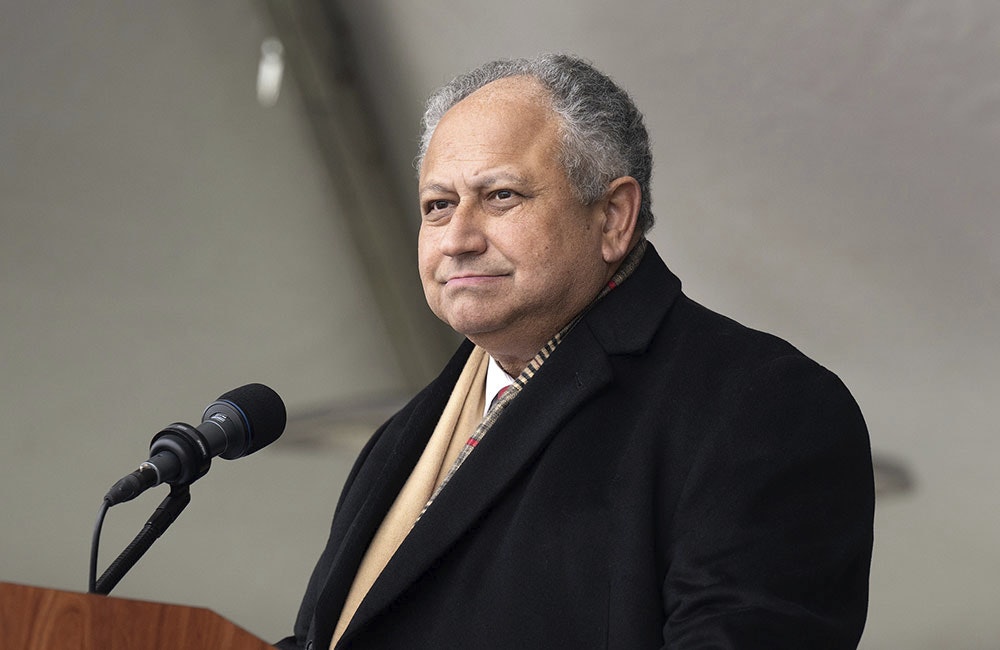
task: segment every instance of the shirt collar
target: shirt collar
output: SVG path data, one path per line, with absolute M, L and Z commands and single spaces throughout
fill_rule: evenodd
M 487 369 L 485 387 L 485 394 L 486 398 L 484 406 L 484 417 L 498 393 L 503 389 L 514 383 L 515 379 L 506 373 L 500 366 L 492 356 L 490 356 Z

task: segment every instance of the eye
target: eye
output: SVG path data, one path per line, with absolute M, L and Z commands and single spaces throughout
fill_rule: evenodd
M 504 188 L 506 189 L 499 189 L 491 191 L 488 197 L 490 201 L 502 204 L 511 204 L 517 201 L 522 195 L 516 191 Z
M 443 199 L 435 199 L 427 202 L 425 206 L 425 213 L 429 214 L 446 210 L 450 207 L 451 203 L 450 201 Z

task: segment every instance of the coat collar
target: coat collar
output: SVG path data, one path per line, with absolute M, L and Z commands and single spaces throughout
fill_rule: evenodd
M 591 309 L 501 415 L 499 420 L 412 530 L 361 603 L 343 638 L 347 640 L 362 630 L 437 561 L 511 485 L 523 467 L 529 465 L 559 429 L 562 422 L 614 379 L 611 355 L 642 353 L 680 292 L 680 281 L 668 270 L 651 245 L 633 275 Z M 472 346 L 466 340 L 439 378 L 415 402 L 410 416 L 390 424 L 383 434 L 383 450 L 376 444 L 366 468 L 353 485 L 367 486 L 371 493 L 349 495 L 344 507 L 349 527 L 343 539 L 341 576 L 349 565 L 356 567 L 370 540 L 423 449 Z M 346 593 L 354 574 L 350 573 L 341 589 Z M 323 612 L 319 615 L 336 617 L 337 613 Z M 326 602 L 343 602 L 334 596 Z
M 642 352 L 648 345 L 667 312 L 681 293 L 681 281 L 666 266 L 651 243 L 649 243 L 642 261 L 629 278 L 594 306 L 580 324 L 589 327 L 601 346 L 610 354 L 634 354 Z

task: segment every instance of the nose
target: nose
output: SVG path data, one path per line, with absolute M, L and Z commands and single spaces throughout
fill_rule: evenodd
M 482 221 L 472 207 L 464 206 L 460 203 L 455 209 L 439 242 L 439 247 L 442 254 L 449 257 L 455 257 L 485 253 L 487 245 L 487 238 L 482 227 Z

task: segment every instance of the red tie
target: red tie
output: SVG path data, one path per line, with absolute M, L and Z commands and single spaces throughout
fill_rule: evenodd
M 491 402 L 490 409 L 492 409 L 499 400 L 504 393 L 510 388 L 510 385 L 506 385 L 501 388 L 497 393 Z

